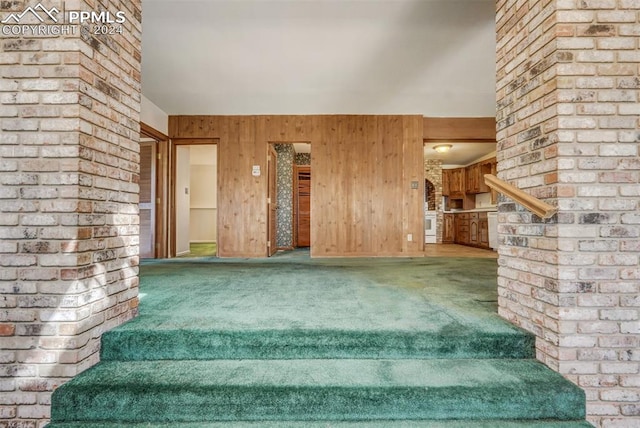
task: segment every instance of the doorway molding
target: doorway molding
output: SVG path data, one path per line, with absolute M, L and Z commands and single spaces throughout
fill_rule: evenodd
M 171 140 L 170 149 L 170 168 L 169 175 L 170 179 L 169 192 L 169 211 L 170 215 L 169 224 L 169 245 L 168 258 L 176 257 L 176 196 L 177 146 L 205 145 L 219 145 L 220 138 L 176 138 Z M 220 239 L 218 217 L 220 212 L 216 211 L 216 233 L 217 239 Z M 217 156 L 216 175 L 219 175 L 220 160 Z M 216 192 L 216 204 L 218 204 L 219 192 Z M 219 185 L 217 177 L 216 178 L 216 184 Z M 218 246 L 220 246 L 220 242 L 217 242 Z
M 140 137 L 153 139 L 156 145 L 155 174 L 155 179 L 154 183 L 155 189 L 154 240 L 153 247 L 154 258 L 164 258 L 168 257 L 168 235 L 169 231 L 168 214 L 168 194 L 169 162 L 169 150 L 170 140 L 168 136 L 147 124 L 140 121 Z

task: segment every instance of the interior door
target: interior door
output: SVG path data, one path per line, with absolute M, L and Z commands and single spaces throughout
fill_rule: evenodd
M 276 221 L 277 217 L 277 185 L 276 180 L 277 176 L 276 172 L 277 164 L 277 154 L 273 146 L 269 145 L 268 164 L 268 197 L 267 201 L 268 205 L 268 235 L 267 250 L 268 256 L 272 256 L 277 250 L 277 225 Z
M 155 245 L 155 206 L 154 202 L 155 198 L 155 152 L 156 142 L 140 142 L 140 177 L 139 214 L 140 218 L 139 231 L 139 250 L 141 258 L 155 258 L 155 253 L 154 249 Z
M 309 247 L 311 244 L 310 240 L 311 206 L 311 170 L 309 166 L 299 166 L 297 169 L 297 205 L 296 209 L 297 215 L 297 247 Z

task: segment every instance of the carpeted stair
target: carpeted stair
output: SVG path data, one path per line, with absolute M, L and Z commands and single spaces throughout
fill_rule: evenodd
M 418 299 L 413 291 L 380 288 L 375 279 L 327 287 L 321 293 L 335 308 L 344 305 L 344 289 L 357 294 L 357 305 L 352 307 L 352 313 L 337 321 L 320 321 L 313 309 L 314 292 L 297 285 L 298 296 L 306 293 L 307 317 L 298 319 L 295 311 L 275 310 L 276 305 L 291 306 L 301 301 L 284 303 L 288 298 L 286 283 L 279 288 L 280 294 L 271 301 L 266 294 L 257 298 L 250 293 L 262 289 L 259 283 L 244 288 L 234 281 L 226 300 L 221 299 L 222 282 L 210 290 L 220 303 L 240 294 L 276 316 L 263 320 L 257 311 L 236 315 L 245 322 L 223 322 L 234 316 L 219 303 L 215 312 L 202 292 L 190 316 L 181 312 L 179 303 L 174 308 L 175 316 L 169 319 L 154 309 L 154 303 L 161 307 L 162 279 L 156 278 L 158 290 L 146 307 L 143 297 L 140 317 L 103 335 L 102 362 L 60 387 L 52 397 L 52 428 L 176 427 L 181 428 L 299 428 L 428 427 L 439 428 L 586 427 L 584 392 L 534 359 L 532 336 L 490 315 L 481 315 L 483 303 L 454 303 L 447 308 L 436 298 Z M 387 314 L 375 315 L 366 308 L 370 299 L 396 308 Z M 191 265 L 194 284 L 207 287 L 198 275 L 200 266 Z M 456 311 L 468 304 L 466 315 Z M 398 313 L 404 314 L 401 321 L 393 322 Z M 308 318 L 316 319 L 317 325 L 306 323 Z M 241 281 L 244 273 L 239 271 L 236 280 Z M 242 284 L 251 284 L 250 276 Z

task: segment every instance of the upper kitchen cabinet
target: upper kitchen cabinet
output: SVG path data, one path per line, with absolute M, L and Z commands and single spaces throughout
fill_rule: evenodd
M 454 198 L 463 198 L 465 195 L 465 168 L 457 168 L 455 169 L 445 170 L 448 176 L 449 197 Z
M 492 158 L 470 165 L 465 168 L 466 176 L 466 187 L 465 192 L 471 194 L 486 193 L 490 191 L 490 188 L 485 184 L 484 177 L 485 174 L 494 174 L 495 172 L 496 158 Z
M 442 170 L 442 195 L 445 196 L 450 196 L 450 175 L 449 170 Z

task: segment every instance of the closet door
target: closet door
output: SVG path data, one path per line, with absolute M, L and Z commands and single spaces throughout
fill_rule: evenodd
M 297 247 L 308 247 L 311 245 L 310 238 L 311 192 L 311 169 L 307 166 L 299 166 L 297 169 L 297 205 L 296 209 L 297 217 Z

